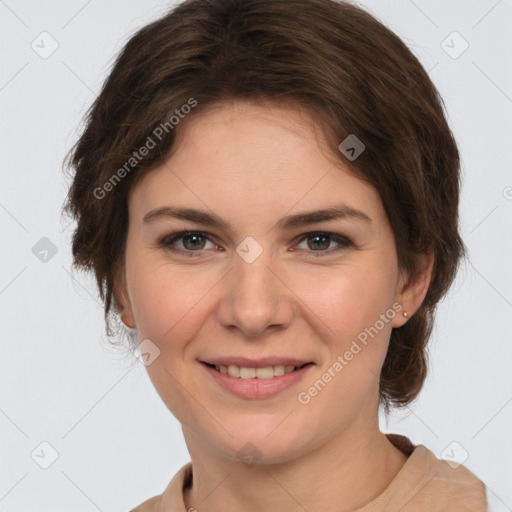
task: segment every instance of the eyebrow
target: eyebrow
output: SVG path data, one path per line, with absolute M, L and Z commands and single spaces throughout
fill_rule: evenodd
M 284 217 L 277 222 L 272 229 L 277 229 L 286 230 L 317 223 L 327 221 L 350 219 L 361 221 L 371 224 L 372 220 L 368 215 L 361 211 L 346 205 L 339 205 L 320 210 L 305 212 Z M 189 208 L 163 206 L 148 212 L 143 219 L 143 223 L 147 224 L 165 218 L 170 218 L 186 220 L 214 228 L 223 229 L 233 234 L 233 230 L 229 222 L 215 214 L 200 210 Z

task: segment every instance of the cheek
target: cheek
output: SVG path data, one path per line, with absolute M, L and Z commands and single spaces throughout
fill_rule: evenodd
M 170 338 L 181 339 L 186 334 L 182 331 L 193 322 L 199 313 L 201 300 L 215 282 L 205 274 L 203 276 L 187 271 L 177 271 L 161 266 L 152 269 L 148 266 L 143 272 L 138 272 L 132 282 L 132 305 L 139 335 L 162 342 Z
M 187 344 L 196 338 L 199 330 L 211 310 L 211 303 L 220 279 L 225 272 L 220 272 L 211 268 L 207 269 L 191 262 L 180 264 L 167 262 L 160 252 L 138 250 L 135 243 L 132 248 L 128 242 L 126 257 L 126 270 L 128 287 L 139 340 L 149 339 L 157 345 L 165 359 L 171 361 L 174 367 L 182 359 L 174 357 L 177 352 L 185 350 Z
M 386 355 L 395 312 L 392 307 L 393 301 L 393 289 L 389 280 L 380 275 L 354 268 L 325 280 L 317 279 L 316 294 L 310 291 L 307 300 L 311 311 L 309 323 L 316 322 L 315 331 L 320 332 L 322 324 L 328 327 L 322 330 L 322 340 L 326 350 L 326 356 L 322 361 L 321 383 L 315 379 L 303 386 L 304 400 L 309 400 L 321 409 L 329 409 L 336 424 L 345 422 L 348 418 L 352 418 L 366 401 L 375 397 L 378 389 L 380 372 Z M 332 409 L 332 404 L 343 404 L 343 407 Z
M 187 357 L 187 347 L 191 340 L 195 340 L 207 314 L 204 308 L 208 303 L 208 291 L 213 290 L 217 279 L 204 273 L 157 264 L 141 258 L 137 261 L 133 261 L 130 285 L 133 311 L 140 341 L 148 339 L 158 347 L 159 355 L 146 369 L 154 387 L 166 405 L 182 423 L 187 423 L 191 415 L 198 421 L 201 417 L 201 411 L 197 411 L 191 406 L 189 390 L 190 384 L 186 382 L 190 361 Z
M 361 331 L 372 325 L 392 306 L 394 294 L 394 272 L 385 273 L 370 266 L 357 266 L 353 265 L 337 269 L 328 269 L 324 272 L 316 273 L 311 280 L 305 274 L 294 280 L 294 287 L 298 295 L 324 324 L 328 333 L 338 339 L 343 340 L 357 336 Z
M 316 388 L 312 390 L 311 399 L 320 407 L 328 407 L 333 403 L 344 403 L 344 409 L 335 413 L 341 422 L 352 414 L 367 398 L 374 395 L 378 387 L 378 378 L 386 355 L 392 327 L 392 320 L 396 313 L 393 309 L 394 286 L 392 266 L 388 275 L 370 265 L 347 267 L 316 276 L 313 286 L 303 286 L 298 292 L 311 311 L 308 321 L 321 336 L 326 352 L 326 357 L 322 359 L 323 382 L 326 388 L 316 395 Z M 323 384 L 319 383 L 318 389 L 322 389 Z M 315 385 L 312 381 L 306 386 Z M 304 391 L 309 395 L 307 386 Z

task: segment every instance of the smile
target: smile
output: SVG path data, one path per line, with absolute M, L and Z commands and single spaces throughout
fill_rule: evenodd
M 246 367 L 234 365 L 224 366 L 226 365 L 216 365 L 205 363 L 207 364 L 218 372 L 228 375 L 235 378 L 248 379 L 270 379 L 274 377 L 279 377 L 285 374 L 293 372 L 311 363 L 307 363 L 301 366 L 287 365 L 279 365 L 255 368 L 253 367 Z
M 304 377 L 315 365 L 314 363 L 306 363 L 301 366 L 289 365 L 277 365 L 257 367 L 249 367 L 233 365 L 218 365 L 202 362 L 201 365 L 211 377 L 213 383 L 219 389 L 241 398 L 248 399 L 264 399 L 269 398 L 300 382 Z

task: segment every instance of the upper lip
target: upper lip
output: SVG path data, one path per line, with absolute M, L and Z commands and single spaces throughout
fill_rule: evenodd
M 230 357 L 209 358 L 201 361 L 201 362 L 211 364 L 218 366 L 222 365 L 227 366 L 233 365 L 235 366 L 251 368 L 259 368 L 282 365 L 285 366 L 291 365 L 296 367 L 300 367 L 304 365 L 313 362 L 311 361 L 285 357 L 275 357 L 271 356 L 262 358 L 254 359 L 230 356 Z

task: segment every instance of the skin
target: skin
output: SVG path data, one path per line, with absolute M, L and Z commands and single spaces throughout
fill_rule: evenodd
M 328 144 L 315 120 L 307 113 L 288 106 L 236 101 L 212 106 L 181 121 L 174 151 L 163 165 L 147 174 L 131 191 L 129 198 L 129 224 L 123 277 L 116 287 L 123 323 L 138 330 L 139 340 L 150 339 L 161 353 L 146 369 L 164 403 L 180 422 L 193 463 L 193 487 L 184 491 L 185 506 L 208 512 L 301 510 L 348 511 L 361 507 L 382 493 L 408 459 L 378 429 L 378 379 L 392 331 L 408 321 L 400 312 L 306 405 L 299 403 L 297 393 L 308 389 L 350 346 L 360 332 L 374 324 L 396 302 L 411 316 L 423 301 L 431 275 L 432 257 L 419 259 L 423 270 L 413 279 L 400 273 L 393 234 L 377 191 L 347 171 L 342 155 Z M 298 357 L 316 363 L 305 380 L 267 399 L 242 399 L 220 389 L 199 361 L 228 354 L 253 358 L 271 355 Z M 326 208 L 343 203 L 365 213 L 372 222 L 346 218 L 286 230 L 272 229 L 277 221 L 287 215 Z M 189 207 L 216 213 L 231 224 L 233 232 L 164 216 L 144 224 L 146 213 L 163 206 Z M 208 232 L 211 239 L 177 240 L 172 247 L 193 253 L 193 257 L 176 254 L 159 243 L 168 234 L 188 230 Z M 250 264 L 238 255 L 235 248 L 249 235 L 264 249 L 261 255 Z M 236 454 L 249 441 L 263 454 L 257 465 L 246 466 Z M 333 233 L 349 239 L 352 244 L 345 247 L 332 238 L 315 240 L 314 231 Z M 323 256 L 314 256 L 321 248 L 327 251 Z

